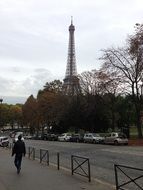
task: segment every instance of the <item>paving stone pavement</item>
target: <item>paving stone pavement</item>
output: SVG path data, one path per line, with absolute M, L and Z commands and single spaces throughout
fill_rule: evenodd
M 95 180 L 93 180 L 89 183 L 87 179 L 80 177 L 76 175 L 72 176 L 71 173 L 64 170 L 57 170 L 55 167 L 51 166 L 47 166 L 43 164 L 40 164 L 36 159 L 35 161 L 31 160 L 30 160 L 26 157 L 23 158 L 22 164 L 22 168 L 20 174 L 16 174 L 16 169 L 14 165 L 14 157 L 11 157 L 11 153 L 10 149 L 0 148 L 0 190 L 113 190 L 116 188 L 114 187 L 109 185 Z

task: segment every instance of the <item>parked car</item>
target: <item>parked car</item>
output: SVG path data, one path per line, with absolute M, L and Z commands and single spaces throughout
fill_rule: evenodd
M 70 139 L 72 136 L 72 135 L 68 133 L 64 133 L 58 137 L 58 140 L 61 141 L 70 141 Z
M 57 141 L 58 139 L 58 135 L 54 134 L 50 134 L 48 137 L 48 140 L 53 141 Z
M 58 139 L 58 135 L 55 134 L 45 133 L 41 135 L 41 140 L 46 140 L 53 141 L 57 141 Z
M 29 140 L 33 138 L 32 137 L 31 135 L 25 135 L 24 138 L 25 139 Z
M 0 146 L 5 147 L 7 147 L 9 145 L 9 141 L 8 137 L 4 136 L 1 136 L 0 139 Z
M 86 133 L 84 136 L 84 142 L 97 143 L 103 143 L 104 141 L 104 137 L 102 137 L 97 133 Z
M 73 134 L 71 138 L 70 137 L 70 142 L 83 142 L 84 140 L 84 135 L 82 134 Z
M 48 140 L 49 134 L 45 133 L 43 134 L 41 134 L 39 138 L 39 139 L 44 140 Z
M 32 137 L 33 140 L 41 140 L 42 139 L 42 135 L 40 134 L 34 134 Z
M 106 144 L 113 144 L 118 145 L 119 144 L 128 145 L 128 140 L 125 134 L 120 132 L 113 132 L 111 133 L 105 137 L 104 142 Z

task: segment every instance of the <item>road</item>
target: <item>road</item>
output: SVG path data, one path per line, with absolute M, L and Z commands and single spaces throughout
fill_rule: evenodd
M 80 156 L 87 157 L 90 159 L 91 169 L 91 176 L 106 183 L 115 184 L 114 165 L 115 164 L 119 164 L 143 169 L 143 147 L 127 146 L 118 146 L 106 145 L 94 144 L 78 143 L 49 141 L 31 140 L 27 140 L 25 141 L 27 148 L 28 146 L 35 147 L 36 149 L 36 156 L 39 157 L 39 149 L 41 148 L 49 150 L 50 158 L 50 162 L 56 163 L 57 158 L 56 155 L 58 151 L 60 154 L 60 165 L 64 167 L 69 168 L 71 167 L 71 155 L 76 155 Z M 129 171 L 129 173 L 135 175 L 133 171 Z M 124 176 L 121 178 L 125 178 Z

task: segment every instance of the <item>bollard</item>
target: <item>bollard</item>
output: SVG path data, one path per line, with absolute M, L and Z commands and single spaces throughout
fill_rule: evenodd
M 42 150 L 40 148 L 40 164 L 42 160 Z
M 46 155 L 47 153 L 47 164 L 49 167 L 49 152 L 48 149 Z
M 73 174 L 73 155 L 71 155 L 71 166 L 72 176 Z
M 59 154 L 58 152 L 57 154 L 57 169 L 59 170 L 60 165 Z
M 30 158 L 30 147 L 28 147 L 28 158 Z
M 33 150 L 33 160 L 35 160 L 35 148 L 33 148 L 32 152 Z

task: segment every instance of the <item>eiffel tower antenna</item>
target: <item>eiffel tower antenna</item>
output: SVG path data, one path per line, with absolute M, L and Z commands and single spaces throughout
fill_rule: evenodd
M 73 25 L 73 16 L 71 16 L 71 25 Z

